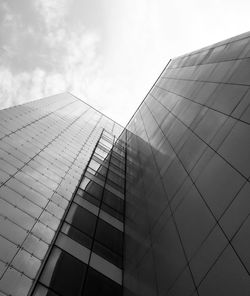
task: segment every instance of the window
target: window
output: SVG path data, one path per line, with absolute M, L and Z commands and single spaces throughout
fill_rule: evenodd
M 113 295 L 117 296 L 121 296 L 122 294 L 122 288 L 120 285 L 109 279 L 100 273 L 91 268 L 89 268 L 87 276 L 86 283 L 83 296 L 91 296 L 96 295 L 109 296 Z
M 104 192 L 103 202 L 117 211 L 120 211 L 118 212 L 123 213 L 124 209 L 124 204 L 123 200 L 118 197 L 109 191 L 105 189 Z
M 71 225 L 67 223 L 64 223 L 62 228 L 62 232 L 69 236 L 72 239 L 84 246 L 88 248 L 91 248 L 91 243 L 92 239 L 88 236 L 77 229 Z
M 122 242 L 123 236 L 122 232 L 117 229 L 113 227 L 107 223 L 101 220 L 98 221 L 98 222 L 95 239 L 100 242 L 107 247 L 119 254 L 122 254 Z
M 80 295 L 81 288 L 83 283 L 86 271 L 86 265 L 77 259 L 70 255 L 64 252 L 57 248 L 54 248 L 51 253 L 48 261 L 41 277 L 41 282 L 47 286 L 52 288 L 56 292 L 63 296 L 71 296 Z
M 93 252 L 94 252 L 99 255 L 103 258 L 107 260 L 120 268 L 122 268 L 122 257 L 103 245 L 95 241 L 94 244 L 93 248 Z
M 93 235 L 96 221 L 96 216 L 88 211 L 79 206 L 75 205 L 77 204 L 72 204 L 72 205 L 67 216 L 66 221 L 70 223 L 77 228 L 82 231 L 91 236 Z

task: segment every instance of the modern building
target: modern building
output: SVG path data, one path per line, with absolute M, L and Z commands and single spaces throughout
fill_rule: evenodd
M 0 148 L 0 174 L 1 178 L 0 197 L 0 295 L 49 295 L 79 295 L 83 290 L 85 295 L 97 295 L 101 287 L 106 296 L 110 289 L 117 295 L 121 295 L 123 248 L 123 214 L 125 159 L 124 145 L 115 139 L 122 132 L 122 127 L 70 94 L 63 94 L 0 111 L 0 123 L 1 137 Z M 47 293 L 47 286 L 53 292 Z
M 250 183 L 250 32 L 174 59 L 169 62 L 125 128 L 121 126 L 70 94 L 62 94 L 0 111 L 0 282 L 0 295 L 66 296 L 71 295 L 175 296 L 250 295 Z

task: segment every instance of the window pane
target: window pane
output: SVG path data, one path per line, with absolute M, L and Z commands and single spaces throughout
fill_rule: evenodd
M 85 190 L 87 192 L 92 195 L 96 198 L 100 200 L 102 195 L 103 189 L 103 187 L 95 182 L 94 183 L 93 181 L 89 183 Z
M 38 285 L 35 290 L 33 294 L 33 296 L 58 296 L 58 294 L 56 294 L 53 292 L 49 290 L 43 286 L 42 285 Z
M 124 203 L 122 199 L 119 198 L 115 195 L 114 194 L 107 190 L 105 190 L 104 193 L 103 202 L 105 203 L 116 210 L 122 213 L 123 213 L 123 207 Z
M 103 258 L 107 260 L 113 264 L 120 268 L 122 268 L 122 257 L 119 255 L 115 253 L 108 248 L 101 244 L 95 241 L 94 244 L 93 248 L 93 252 L 99 255 Z
M 80 188 L 77 192 L 77 195 L 80 196 L 90 202 L 98 207 L 99 207 L 100 202 L 101 201 L 97 199 L 91 195 L 86 192 L 81 190 Z
M 107 223 L 99 219 L 96 232 L 96 237 L 95 235 L 96 240 L 97 240 L 107 247 L 119 254 L 122 254 L 122 232 L 113 227 Z
M 94 253 L 92 253 L 90 261 L 90 266 L 92 267 L 96 270 L 100 272 L 104 275 L 108 277 L 119 284 L 123 283 L 122 282 L 122 273 L 121 269 L 117 267 L 111 263 L 99 256 Z
M 74 226 L 78 228 L 80 230 L 86 233 L 91 236 L 92 236 L 94 231 L 96 219 L 96 216 L 81 207 L 76 205 L 77 204 L 72 204 L 72 205 L 67 216 L 66 220 Z
M 87 248 L 78 243 L 74 240 L 62 233 L 60 233 L 56 241 L 56 245 L 67 252 L 68 253 L 85 263 L 88 263 L 89 260 L 90 250 Z
M 54 248 L 51 254 L 41 277 L 41 282 L 50 287 L 55 291 L 64 296 L 75 295 L 79 295 L 82 284 L 84 280 L 86 269 L 86 265 L 72 256 L 62 251 L 57 248 Z
M 72 239 L 76 241 L 82 245 L 88 248 L 92 247 L 91 246 L 92 239 L 88 236 L 71 225 L 66 223 L 65 222 L 62 228 L 62 232 L 69 236 Z

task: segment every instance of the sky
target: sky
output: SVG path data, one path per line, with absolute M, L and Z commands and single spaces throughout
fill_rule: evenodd
M 250 6 L 250 0 L 188 0 L 70 0 L 0 0 L 0 109 L 23 103 L 62 92 L 69 92 L 80 98 L 121 124 L 125 125 L 141 102 L 167 63 L 169 59 L 248 31 L 250 26 L 249 16 Z

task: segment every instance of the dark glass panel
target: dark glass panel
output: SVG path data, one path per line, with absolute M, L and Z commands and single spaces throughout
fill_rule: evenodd
M 114 159 L 120 162 L 124 163 L 125 162 L 124 157 L 120 156 L 119 154 L 114 151 L 112 151 L 111 159 Z
M 98 173 L 104 176 L 106 176 L 107 168 L 105 166 L 101 165 L 101 166 L 97 171 Z
M 232 76 L 230 77 L 229 82 L 237 84 L 245 84 L 249 85 L 250 81 L 250 59 L 245 59 L 237 61 L 237 66 L 239 67 L 235 67 L 235 70 Z
M 124 172 L 124 166 L 118 166 L 112 162 L 109 163 L 111 164 L 109 164 L 112 170 L 114 171 L 118 171 L 122 173 Z
M 208 109 L 204 116 L 201 118 L 198 124 L 195 129 L 195 133 L 197 133 L 205 142 L 209 143 L 209 142 L 213 137 L 226 120 L 228 118 L 227 117 L 220 113 L 210 109 Z M 207 110 L 204 107 L 203 111 Z
M 199 288 L 199 296 L 219 296 L 223 295 L 232 296 L 238 295 L 245 296 L 249 296 L 250 286 L 249 276 L 243 266 L 234 252 L 230 245 L 229 245 L 213 266 L 205 278 L 202 282 Z
M 248 271 L 249 274 L 250 270 L 250 260 L 249 256 L 250 238 L 249 234 L 250 224 L 250 220 L 249 215 L 248 217 L 244 222 L 244 223 L 235 236 L 232 242 L 235 249 L 238 254 L 246 267 Z
M 122 254 L 122 250 L 123 244 L 122 245 L 123 239 L 123 233 L 102 220 L 99 220 L 98 223 L 96 231 L 95 239 L 100 242 L 107 247 L 119 254 Z
M 187 176 L 187 174 L 183 167 L 178 159 L 174 159 L 170 165 L 167 170 L 162 177 L 168 196 L 169 199 L 171 200 L 174 195 L 182 184 Z M 176 177 L 177 175 L 178 177 L 178 178 Z
M 38 285 L 35 290 L 33 294 L 31 295 L 36 296 L 58 296 L 58 294 L 57 294 L 52 291 L 41 285 Z
M 56 292 L 63 296 L 74 296 L 81 295 L 81 290 L 83 283 L 86 271 L 86 265 L 72 256 L 67 253 L 62 251 L 57 248 L 54 248 L 51 254 L 41 277 L 41 282 L 50 287 Z
M 90 182 L 87 186 L 85 190 L 90 194 L 97 198 L 97 199 L 101 199 L 103 190 L 103 187 L 100 185 L 92 181 L 93 182 Z
M 249 159 L 250 155 L 249 150 L 250 152 L 250 125 L 240 122 L 238 122 L 232 129 L 231 133 L 227 137 L 220 147 L 219 152 L 237 169 L 245 176 L 248 178 L 250 175 L 250 162 L 245 160 Z
M 250 203 L 250 183 L 246 181 L 246 183 L 241 190 L 237 195 L 230 206 L 222 217 L 219 222 L 228 237 L 231 238 L 239 229 L 242 225 L 242 224 L 248 216 L 249 215 Z
M 108 248 L 101 244 L 96 241 L 95 240 L 93 248 L 93 252 L 94 252 L 99 255 L 103 258 L 107 260 L 120 268 L 122 268 L 122 257 L 114 252 L 112 251 Z
M 214 224 L 216 223 L 208 209 L 195 187 L 193 186 L 190 191 L 186 193 L 186 196 L 184 200 L 178 208 L 175 214 L 176 221 L 180 234 L 186 253 L 186 254 L 189 259 L 194 252 L 201 244 Z
M 104 296 L 110 296 L 112 295 L 117 296 L 121 296 L 122 294 L 122 287 L 113 281 L 91 268 L 88 269 L 88 270 L 86 282 L 84 291 L 83 296 L 95 296 L 93 295 L 99 296 L 97 295 Z
M 214 154 L 213 158 L 207 163 L 206 167 L 199 177 L 196 182 L 198 188 L 200 192 L 203 196 L 214 215 L 218 218 L 223 212 L 232 200 L 244 182 L 244 179 L 227 163 L 217 154 Z
M 187 267 L 185 270 L 177 280 L 172 287 L 169 292 L 169 295 L 174 296 L 193 296 L 193 293 L 195 290 L 194 284 L 189 270 Z
M 79 191 L 78 189 L 77 195 L 81 197 L 90 202 L 98 207 L 99 207 L 100 202 L 101 201 L 97 199 L 93 196 L 84 191 L 79 192 Z
M 206 105 L 212 108 L 213 109 L 218 110 L 224 113 L 229 114 L 232 112 L 243 96 L 248 88 L 246 86 L 227 84 L 221 84 L 216 90 L 206 103 Z
M 156 237 L 155 242 L 153 248 L 155 260 L 155 265 L 158 282 L 160 293 L 164 294 L 173 284 L 186 265 L 186 261 L 184 255 L 176 229 L 174 223 L 170 220 L 167 221 L 161 231 Z
M 250 108 L 250 91 L 248 91 L 244 97 L 232 113 L 233 116 L 237 118 L 242 118 L 240 119 L 247 122 L 250 123 L 250 118 L 249 114 Z
M 200 140 L 197 136 L 192 133 L 190 133 L 186 141 L 183 145 L 179 153 L 179 156 L 184 166 L 187 171 L 190 171 L 196 163 L 205 149 L 206 147 L 205 143 Z
M 118 185 L 109 179 L 106 180 L 107 184 L 108 184 L 114 188 L 115 189 L 122 193 L 124 192 L 124 188 Z
M 101 207 L 103 211 L 104 211 L 116 218 L 120 220 L 121 221 L 123 221 L 123 214 L 120 213 L 115 210 L 109 206 L 103 203 L 102 202 L 102 207 Z
M 62 232 L 66 234 L 71 238 L 82 245 L 88 248 L 91 248 L 91 245 L 92 239 L 88 236 L 71 225 L 65 222 L 62 228 Z
M 70 223 L 74 226 L 78 228 L 80 230 L 91 236 L 93 235 L 95 227 L 96 220 L 96 216 L 88 211 L 81 207 L 76 205 L 77 204 L 72 204 L 72 205 L 67 216 L 66 221 Z
M 124 178 L 121 177 L 115 173 L 110 170 L 108 174 L 108 179 L 110 180 L 121 187 L 124 188 Z
M 93 172 L 93 175 L 99 179 L 104 182 L 105 180 L 105 174 L 104 176 L 101 172 L 97 171 L 99 172 Z
M 198 285 L 214 263 L 215 263 L 218 258 L 223 250 L 226 246 L 228 242 L 226 238 L 221 230 L 218 226 L 216 226 L 209 235 L 199 249 L 195 254 L 192 259 L 190 263 L 190 265 L 196 284 Z
M 210 75 L 208 78 L 208 81 L 219 82 L 227 82 L 229 77 L 230 77 L 234 70 L 239 65 L 240 61 L 234 60 L 233 61 L 229 61 L 223 62 L 216 64 L 216 66 L 214 70 Z

